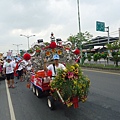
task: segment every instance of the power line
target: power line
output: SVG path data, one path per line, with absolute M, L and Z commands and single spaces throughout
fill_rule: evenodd
M 112 31 L 114 32 L 109 32 L 111 33 L 115 33 L 119 31 Z

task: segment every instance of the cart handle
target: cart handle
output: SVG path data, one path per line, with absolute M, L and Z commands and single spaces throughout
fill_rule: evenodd
M 63 103 L 65 103 L 59 91 L 57 89 L 57 93 Z

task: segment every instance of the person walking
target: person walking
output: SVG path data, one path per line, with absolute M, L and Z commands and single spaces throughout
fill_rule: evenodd
M 3 71 L 3 62 L 0 58 L 0 80 L 3 80 L 3 73 L 2 75 Z M 0 84 L 1 84 L 1 83 L 0 82 Z
M 9 88 L 11 87 L 12 88 L 16 87 L 14 85 L 14 69 L 15 67 L 12 61 L 12 60 L 11 56 L 7 56 L 6 61 L 3 65 L 3 74 L 6 74 L 7 83 Z
M 0 74 L 2 77 L 3 66 L 3 62 L 4 61 L 0 60 Z
M 33 68 L 31 61 L 30 60 L 26 63 L 28 63 L 26 67 L 26 78 L 28 82 L 30 81 L 30 77 L 32 72 L 32 66 Z
M 18 60 L 16 65 L 15 70 L 16 71 L 18 75 L 18 80 L 19 78 L 21 83 L 23 80 L 23 70 L 22 59 L 18 57 L 17 60 Z

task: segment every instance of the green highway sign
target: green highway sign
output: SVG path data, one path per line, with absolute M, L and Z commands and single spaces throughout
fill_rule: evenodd
M 103 22 L 96 21 L 96 31 L 100 31 L 105 32 L 105 23 Z

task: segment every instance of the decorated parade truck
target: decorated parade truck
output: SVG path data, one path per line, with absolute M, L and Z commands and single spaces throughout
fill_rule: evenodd
M 51 35 L 51 39 L 50 43 L 44 43 L 42 39 L 37 41 L 37 43 L 34 43 L 28 52 L 31 56 L 31 60 L 33 67 L 33 72 L 32 72 L 30 77 L 30 81 L 32 85 L 32 90 L 35 95 L 39 98 L 43 97 L 44 94 L 48 95 L 47 96 L 47 101 L 48 107 L 52 110 L 54 109 L 55 105 L 55 101 L 59 101 L 66 105 L 67 107 L 74 106 L 74 108 L 78 108 L 79 102 L 85 102 L 87 99 L 88 93 L 89 91 L 90 81 L 88 77 L 84 75 L 79 64 L 80 63 L 75 62 L 80 58 L 80 50 L 74 46 L 73 46 L 71 42 L 68 41 L 64 42 L 60 39 L 55 39 L 55 38 L 52 32 Z M 58 54 L 60 58 L 59 61 L 60 63 L 64 64 L 66 68 L 64 69 L 59 69 L 57 70 L 57 74 L 54 78 L 52 81 L 52 71 L 48 70 L 49 71 L 44 71 L 43 67 L 45 57 L 47 60 L 47 65 L 52 64 L 53 64 L 53 56 L 54 54 Z M 29 83 L 27 87 L 30 87 Z

